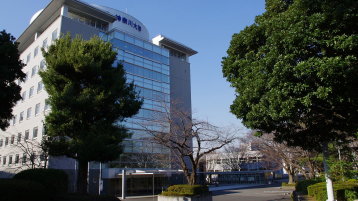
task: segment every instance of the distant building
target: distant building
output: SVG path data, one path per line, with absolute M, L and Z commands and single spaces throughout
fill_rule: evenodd
M 263 162 L 262 161 L 262 155 L 259 151 L 247 150 L 243 152 L 224 153 L 226 152 L 209 154 L 206 157 L 206 166 L 205 168 L 207 172 L 217 172 L 240 171 L 247 171 L 262 170 L 266 169 Z

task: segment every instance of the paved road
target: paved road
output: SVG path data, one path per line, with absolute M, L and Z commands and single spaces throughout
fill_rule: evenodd
M 291 201 L 290 196 L 291 191 L 289 190 L 279 188 L 281 187 L 271 186 L 261 186 L 263 187 L 258 187 L 242 189 L 222 190 L 213 192 L 213 201 L 268 201 Z M 147 197 L 149 198 L 135 198 L 125 199 L 125 201 L 157 201 L 157 198 Z
M 291 191 L 289 190 L 282 189 L 279 187 L 274 187 L 270 186 L 268 187 L 260 187 L 244 189 L 230 190 L 217 191 L 213 192 L 213 201 L 236 201 L 234 200 L 243 201 L 291 201 L 290 195 Z

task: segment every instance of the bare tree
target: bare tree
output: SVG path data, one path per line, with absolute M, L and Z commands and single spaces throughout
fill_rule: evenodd
M 190 113 L 180 110 L 174 110 L 173 108 L 164 112 L 162 117 L 156 118 L 156 122 L 149 122 L 149 124 L 140 124 L 146 132 L 150 134 L 152 141 L 156 143 L 164 146 L 170 149 L 175 161 L 177 161 L 185 176 L 189 184 L 193 185 L 197 183 L 197 170 L 199 167 L 199 163 L 204 156 L 217 150 L 232 142 L 236 139 L 235 135 L 230 133 L 225 132 L 205 121 L 196 120 L 192 118 Z
M 259 150 L 263 156 L 262 160 L 269 162 L 270 165 L 274 165 L 273 169 L 278 169 L 283 168 L 287 173 L 289 177 L 289 183 L 295 183 L 295 176 L 298 172 L 302 170 L 302 166 L 300 163 L 300 159 L 302 156 L 303 150 L 300 148 L 287 146 L 285 143 L 278 143 L 273 140 L 273 135 L 269 134 L 265 134 L 259 138 L 255 138 L 254 140 L 257 146 L 259 146 Z
M 130 153 L 132 154 L 127 154 L 126 159 L 126 160 L 130 160 L 135 164 L 137 168 L 155 168 L 153 167 L 160 168 L 168 168 L 168 162 L 170 162 L 170 159 L 168 155 L 167 154 L 151 153 Z
M 245 159 L 249 157 L 249 153 L 250 149 L 249 145 L 246 143 L 241 143 L 240 145 L 236 146 L 229 146 L 225 147 L 224 152 L 222 156 L 222 164 L 224 169 L 229 169 L 232 171 L 240 171 L 240 170 L 245 162 L 245 161 L 241 159 Z
M 35 140 L 31 140 L 25 139 L 23 140 L 18 142 L 15 146 L 20 149 L 23 154 L 21 157 L 22 166 L 19 168 L 24 169 L 47 168 L 49 155 L 48 150 L 48 148 L 45 142 L 45 138 L 40 142 Z

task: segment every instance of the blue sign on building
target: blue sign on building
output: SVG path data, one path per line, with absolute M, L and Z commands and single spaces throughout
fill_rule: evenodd
M 125 17 L 121 17 L 120 15 L 116 15 L 116 17 L 118 21 L 128 25 L 140 32 L 141 30 L 141 26 L 135 22 L 132 22 L 134 21 L 128 19 Z

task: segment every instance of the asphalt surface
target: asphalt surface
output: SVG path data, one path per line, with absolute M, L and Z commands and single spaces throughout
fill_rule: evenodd
M 293 190 L 286 189 L 282 189 L 278 186 L 272 185 L 267 186 L 253 187 L 248 187 L 243 189 L 239 189 L 221 190 L 213 192 L 213 201 L 269 201 L 291 201 L 290 194 Z M 157 201 L 157 197 L 145 197 L 141 198 L 128 198 L 124 201 Z

